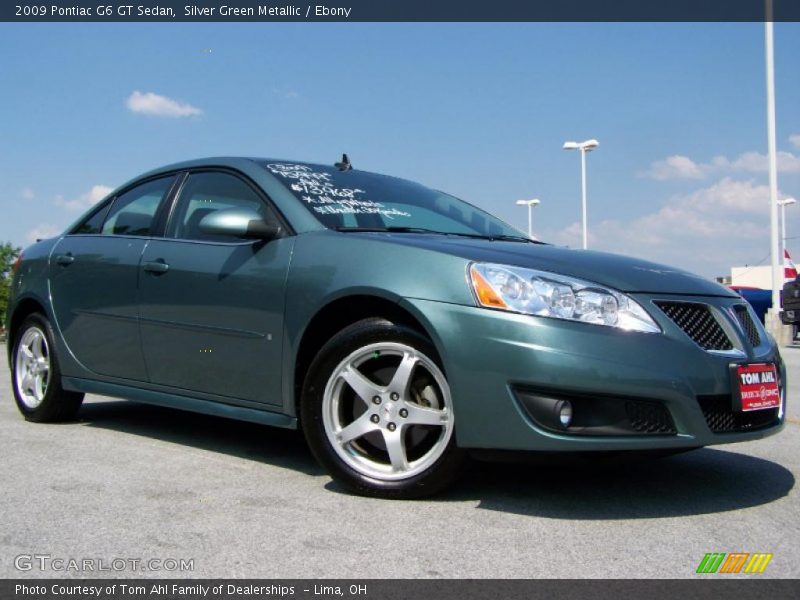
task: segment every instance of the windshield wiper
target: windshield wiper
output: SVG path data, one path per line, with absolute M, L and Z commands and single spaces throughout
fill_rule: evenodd
M 503 234 L 501 235 L 494 235 L 486 237 L 491 240 L 506 241 L 511 241 L 547 245 L 546 243 L 539 240 L 532 239 L 524 236 L 508 235 Z
M 334 229 L 340 232 L 367 232 L 412 233 L 420 233 L 464 237 L 474 239 L 482 239 L 490 241 L 508 241 L 539 244 L 544 244 L 546 243 L 522 236 L 518 236 L 503 234 L 491 235 L 463 232 L 447 232 L 418 227 L 389 226 L 385 227 L 372 227 L 342 226 Z
M 540 241 L 531 239 L 523 236 L 519 236 L 503 234 L 484 234 L 460 232 L 446 232 L 445 235 L 448 235 L 464 237 L 475 239 L 482 239 L 490 241 L 508 241 L 539 244 L 546 244 Z
M 343 226 L 341 227 L 336 227 L 335 230 L 341 232 L 379 232 L 402 233 L 427 233 L 444 235 L 448 235 L 448 233 L 425 228 L 415 227 L 389 226 L 385 227 L 359 227 L 355 226 L 351 227 Z

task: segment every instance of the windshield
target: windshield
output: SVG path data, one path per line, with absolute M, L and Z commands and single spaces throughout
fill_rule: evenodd
M 519 237 L 521 233 L 493 216 L 457 198 L 402 179 L 355 170 L 341 171 L 334 167 L 298 163 L 270 162 L 265 165 L 325 227 L 342 230 L 355 229 L 443 233 L 487 237 Z

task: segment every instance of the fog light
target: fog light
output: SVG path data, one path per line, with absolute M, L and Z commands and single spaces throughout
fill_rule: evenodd
M 558 417 L 561 424 L 564 428 L 568 428 L 571 422 L 573 417 L 573 413 L 572 404 L 568 401 L 564 400 L 560 405 L 558 409 Z

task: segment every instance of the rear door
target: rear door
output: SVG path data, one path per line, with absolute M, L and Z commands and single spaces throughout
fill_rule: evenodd
M 204 233 L 199 226 L 203 217 L 218 210 L 241 208 L 256 210 L 266 219 L 277 219 L 267 200 L 257 188 L 235 173 L 219 171 L 192 172 L 182 185 L 165 237 L 150 242 L 144 253 L 140 278 L 140 304 L 141 332 L 147 368 L 152 383 L 188 391 L 254 402 L 281 404 L 281 358 L 285 286 L 294 236 L 268 241 L 222 237 Z
M 146 181 L 129 189 L 103 205 L 71 233 L 58 242 L 51 257 L 50 270 L 50 288 L 56 323 L 71 352 L 83 366 L 96 374 L 139 381 L 148 380 L 141 348 L 137 309 L 137 286 L 140 260 L 152 230 L 159 207 L 168 195 L 175 180 L 174 175 Z

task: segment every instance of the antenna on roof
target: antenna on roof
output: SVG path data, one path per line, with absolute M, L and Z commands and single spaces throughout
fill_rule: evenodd
M 347 155 L 343 153 L 341 162 L 337 162 L 333 165 L 340 171 L 345 171 L 352 170 L 352 165 Z

